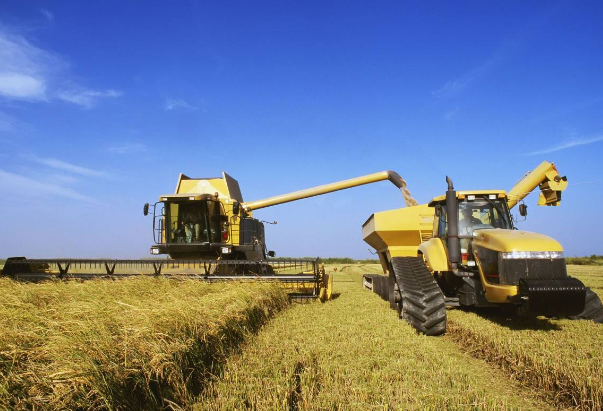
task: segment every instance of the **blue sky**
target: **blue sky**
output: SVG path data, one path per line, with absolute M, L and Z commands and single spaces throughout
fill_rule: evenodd
M 59 257 L 144 257 L 152 243 L 151 220 L 142 216 L 142 204 L 174 190 L 179 171 L 191 176 L 217 176 L 224 170 L 239 180 L 245 200 L 253 200 L 386 169 L 395 170 L 405 178 L 414 197 L 421 203 L 445 191 L 445 174 L 451 175 L 458 189 L 509 188 L 524 174 L 544 160 L 553 161 L 570 182 L 561 208 L 536 208 L 536 193 L 527 198 L 531 214 L 518 227 L 551 235 L 562 243 L 568 255 L 603 254 L 598 232 L 603 231 L 599 208 L 603 183 L 603 3 L 599 2 L 306 2 L 280 1 L 230 2 L 0 1 L 0 191 L 2 195 L 0 227 L 0 256 Z M 371 257 L 361 237 L 361 225 L 372 212 L 404 206 L 398 189 L 385 182 L 258 211 L 256 217 L 279 222 L 267 228 L 268 246 L 282 256 L 330 256 Z

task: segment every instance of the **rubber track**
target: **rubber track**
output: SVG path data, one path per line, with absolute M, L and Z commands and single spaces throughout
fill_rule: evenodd
M 591 320 L 597 323 L 603 323 L 603 305 L 598 295 L 589 288 L 586 288 L 585 308 L 583 312 L 576 316 L 571 316 L 570 319 L 582 319 Z
M 412 257 L 397 257 L 392 259 L 392 266 L 401 294 L 403 307 L 401 316 L 419 332 L 431 336 L 444 334 L 446 330 L 446 308 L 444 295 L 432 275 L 423 262 L 422 258 Z

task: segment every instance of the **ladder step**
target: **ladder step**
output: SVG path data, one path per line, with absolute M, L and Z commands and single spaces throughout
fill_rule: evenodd
M 445 303 L 447 307 L 460 307 L 459 298 L 455 297 L 445 297 Z

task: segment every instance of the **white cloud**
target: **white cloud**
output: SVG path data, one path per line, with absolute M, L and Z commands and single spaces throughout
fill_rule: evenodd
M 526 156 L 545 154 L 562 150 L 578 146 L 587 145 L 601 141 L 603 141 L 603 136 L 596 137 L 587 139 L 576 139 L 563 143 L 554 146 L 546 149 L 532 152 L 524 154 Z
M 75 90 L 59 91 L 57 94 L 57 98 L 72 103 L 82 106 L 86 108 L 91 108 L 96 104 L 97 100 L 101 98 L 106 98 L 119 97 L 123 94 L 119 91 L 110 89 L 105 91 L 82 90 L 76 91 Z
M 0 169 L 0 188 L 5 195 L 8 193 L 24 196 L 57 196 L 85 202 L 95 203 L 95 200 L 88 196 L 84 195 L 73 189 L 62 186 L 58 184 L 50 183 L 33 179 L 25 176 L 5 171 Z
M 166 98 L 164 107 L 166 111 L 169 111 L 177 109 L 191 110 L 195 110 L 198 108 L 194 106 L 193 106 L 184 100 L 182 99 L 176 99 Z
M 46 86 L 43 80 L 29 75 L 11 72 L 2 72 L 0 75 L 0 95 L 8 98 L 28 100 L 44 100 L 46 93 Z
M 9 100 L 36 102 L 58 99 L 89 108 L 100 98 L 121 96 L 121 92 L 111 89 L 103 91 L 89 89 L 78 85 L 70 80 L 69 65 L 65 59 L 53 53 L 35 46 L 22 35 L 8 30 L 0 25 L 0 97 Z
M 8 33 L 0 27 L 0 96 L 11 99 L 32 101 L 37 100 L 46 100 L 47 78 L 55 74 L 55 70 L 64 70 L 64 62 L 51 53 L 42 50 L 32 45 L 22 36 Z
M 146 145 L 139 143 L 126 143 L 118 146 L 110 147 L 109 147 L 108 151 L 118 154 L 126 154 L 136 152 L 141 152 L 146 151 Z
M 42 15 L 50 22 L 52 22 L 54 19 L 54 15 L 49 10 L 42 8 L 39 9 L 39 10 Z
M 35 162 L 58 170 L 65 171 L 84 176 L 104 177 L 108 177 L 107 173 L 79 166 L 68 163 L 61 160 L 50 158 L 42 158 L 35 156 L 31 156 L 30 159 Z

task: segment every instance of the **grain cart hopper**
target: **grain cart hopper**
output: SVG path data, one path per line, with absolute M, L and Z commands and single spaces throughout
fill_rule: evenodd
M 364 286 L 381 295 L 408 322 L 421 333 L 436 335 L 446 332 L 446 306 L 504 307 L 514 309 L 518 314 L 589 319 L 603 323 L 603 307 L 598 296 L 575 278 L 568 276 L 562 246 L 552 238 L 540 234 L 516 230 L 510 210 L 538 186 L 541 191 L 538 205 L 559 206 L 562 193 L 567 186 L 567 179 L 560 176 L 553 163 L 544 162 L 519 181 L 508 193 L 502 190 L 455 191 L 452 180 L 447 177 L 448 189 L 445 195 L 434 198 L 429 204 L 375 213 L 363 224 L 363 239 L 377 251 L 386 277 L 379 275 L 364 275 Z M 519 204 L 520 216 L 527 216 L 527 207 Z
M 235 279 L 240 280 L 279 281 L 297 297 L 319 297 L 329 300 L 332 290 L 332 277 L 326 274 L 318 259 L 274 259 L 274 252 L 267 251 L 263 222 L 253 217 L 253 211 L 272 206 L 362 185 L 389 180 L 401 190 L 407 205 L 416 205 L 407 189 L 404 181 L 396 172 L 384 171 L 351 179 L 255 201 L 244 202 L 238 182 L 226 173 L 216 178 L 190 178 L 180 173 L 175 193 L 162 195 L 154 205 L 144 204 L 144 214 L 148 215 L 152 208 L 154 242 L 150 250 L 153 255 L 167 254 L 172 259 L 126 260 L 26 259 L 21 257 L 8 259 L 2 274 L 25 280 L 37 280 L 50 277 L 63 278 L 117 278 L 134 275 L 147 275 L 201 278 L 210 281 Z

